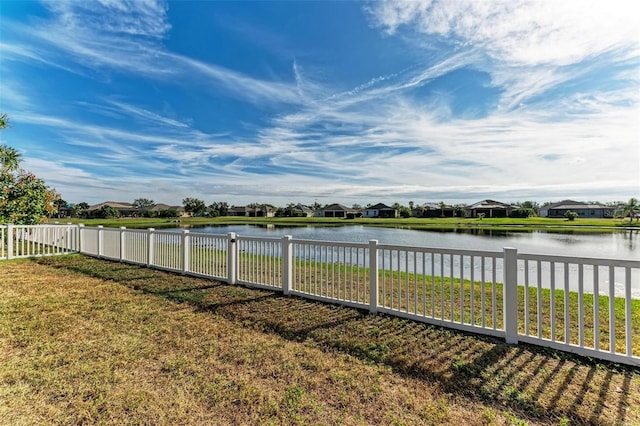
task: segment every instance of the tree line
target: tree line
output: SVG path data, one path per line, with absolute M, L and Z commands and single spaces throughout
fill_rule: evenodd
M 409 201 L 408 207 L 396 202 L 389 206 L 398 212 L 398 216 L 403 218 L 416 217 L 466 217 L 467 212 L 465 204 L 449 205 L 442 201 L 438 204 L 435 212 L 432 205 L 428 214 L 426 206 L 416 205 L 413 201 Z M 286 207 L 277 207 L 271 204 L 259 203 L 251 203 L 243 207 L 249 208 L 249 216 L 264 216 L 268 210 L 274 217 L 302 217 L 307 216 L 307 212 L 312 212 L 328 206 L 316 202 L 307 206 L 290 202 Z M 187 197 L 182 200 L 184 211 L 193 216 L 201 216 L 216 217 L 228 215 L 230 210 L 234 208 L 226 202 L 214 202 L 208 205 L 203 200 L 193 197 Z M 155 211 L 149 209 L 155 205 L 153 200 L 138 198 L 132 203 L 136 210 L 136 216 L 155 217 L 179 217 L 181 213 L 174 209 Z M 510 213 L 511 218 L 521 218 L 536 217 L 540 209 L 551 203 L 541 205 L 535 201 L 514 202 L 515 207 Z M 631 198 L 628 203 L 620 202 L 611 203 L 607 205 L 614 208 L 616 217 L 637 217 L 640 207 L 637 198 Z M 119 217 L 120 211 L 105 205 L 100 211 L 109 213 L 93 212 L 94 217 Z M 363 207 L 358 204 L 352 204 L 351 209 L 358 211 L 372 207 L 371 203 Z M 570 220 L 574 220 L 579 216 L 575 212 L 567 211 L 565 217 Z M 486 216 L 481 213 L 477 216 L 482 219 Z M 596 201 L 589 204 L 601 204 Z

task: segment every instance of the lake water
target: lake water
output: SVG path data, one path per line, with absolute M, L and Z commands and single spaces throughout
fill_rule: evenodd
M 332 226 L 307 226 L 283 227 L 272 225 L 229 225 L 219 226 L 191 227 L 191 232 L 198 233 L 226 234 L 232 232 L 242 236 L 267 237 L 280 238 L 285 235 L 291 235 L 294 239 L 366 243 L 373 239 L 382 244 L 408 246 L 467 250 L 500 251 L 505 247 L 513 247 L 518 249 L 519 253 L 630 260 L 640 260 L 640 230 L 605 233 L 566 232 L 562 233 L 537 231 L 531 232 L 484 230 L 468 230 L 430 231 L 400 228 L 387 228 L 358 225 Z M 640 298 L 640 269 L 633 269 L 631 280 L 632 298 Z M 614 282 L 616 296 L 624 296 L 625 288 L 622 271 L 618 271 Z M 571 290 L 576 290 L 578 269 L 573 265 L 569 269 Z M 599 277 L 600 289 L 608 289 L 608 274 L 603 272 Z M 585 277 L 585 291 L 591 292 L 593 287 Z M 561 289 L 562 271 L 558 270 L 558 284 Z M 548 274 L 548 265 L 543 267 L 543 274 Z M 501 277 L 502 270 L 500 265 L 496 272 Z M 524 270 L 520 270 L 519 283 L 524 273 Z M 172 228 L 173 232 L 184 228 Z M 447 270 L 446 258 L 443 267 Z M 601 290 L 601 294 L 606 294 L 606 290 Z M 544 282 L 543 287 L 549 286 Z
M 640 231 L 624 231 L 609 233 L 581 233 L 521 232 L 486 230 L 430 231 L 398 228 L 387 228 L 358 225 L 342 226 L 307 226 L 285 227 L 270 225 L 231 225 L 219 226 L 191 227 L 191 232 L 222 234 L 233 232 L 245 236 L 270 237 L 280 237 L 291 234 L 294 238 L 301 239 L 366 243 L 373 238 L 382 244 L 459 249 L 500 251 L 505 247 L 515 247 L 520 252 L 529 253 L 632 260 L 640 260 Z

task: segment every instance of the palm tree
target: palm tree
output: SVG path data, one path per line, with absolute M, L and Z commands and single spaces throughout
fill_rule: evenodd
M 16 150 L 6 145 L 0 145 L 0 172 L 11 172 L 17 170 L 21 161 L 21 154 Z M 6 113 L 0 115 L 0 130 L 4 129 L 9 126 L 9 121 L 8 117 Z
M 630 223 L 632 222 L 634 217 L 636 216 L 639 211 L 640 213 L 640 203 L 637 198 L 631 198 L 628 202 L 624 207 L 624 209 L 625 215 L 629 215 L 630 219 Z M 638 217 L 637 220 L 640 220 L 640 217 Z
M 296 204 L 294 203 L 289 203 L 286 208 L 285 211 L 287 216 L 292 217 L 295 215 L 295 210 Z
M 11 147 L 4 145 L 0 145 L 0 172 L 11 172 L 17 170 L 21 161 L 21 154 L 15 149 Z

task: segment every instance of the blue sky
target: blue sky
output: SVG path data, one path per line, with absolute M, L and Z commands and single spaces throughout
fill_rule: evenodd
M 178 205 L 185 196 L 233 204 L 344 203 L 473 202 L 487 197 L 507 202 L 530 200 L 551 201 L 566 199 L 613 201 L 640 195 L 640 10 L 634 1 L 460 1 L 388 2 L 235 1 L 165 2 L 151 0 L 49 1 L 0 1 L 0 111 L 9 114 L 12 127 L 0 133 L 1 142 L 17 148 L 24 157 L 23 167 L 43 178 L 69 202 L 132 201 L 138 197 Z

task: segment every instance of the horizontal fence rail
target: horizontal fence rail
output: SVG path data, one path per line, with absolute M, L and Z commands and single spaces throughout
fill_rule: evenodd
M 523 342 L 640 367 L 640 261 L 584 258 L 519 253 L 515 248 L 506 248 L 501 252 L 415 247 L 380 244 L 375 240 L 363 243 L 316 241 L 294 239 L 290 236 L 275 238 L 239 236 L 234 233 L 220 235 L 199 233 L 117 228 L 57 225 L 0 225 L 0 259 L 55 255 L 77 252 L 92 256 L 276 291 L 322 301 L 378 312 L 451 328 L 504 338 L 507 343 Z

